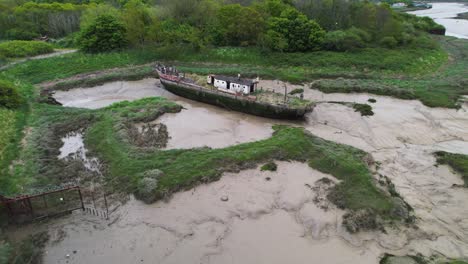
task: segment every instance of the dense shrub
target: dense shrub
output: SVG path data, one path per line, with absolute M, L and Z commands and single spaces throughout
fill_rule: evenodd
M 434 49 L 438 48 L 438 43 L 433 40 L 427 36 L 422 35 L 422 36 L 417 37 L 412 41 L 412 45 L 417 48 L 423 48 Z
M 395 48 L 398 44 L 398 42 L 394 37 L 388 36 L 384 37 L 378 43 L 384 47 L 389 48 Z
M 83 29 L 79 37 L 79 43 L 80 47 L 83 51 L 93 53 L 100 52 L 104 52 L 121 49 L 127 46 L 126 33 L 125 28 L 123 24 L 119 22 L 117 18 L 111 15 L 101 15 L 96 18 L 92 24 Z
M 21 104 L 22 100 L 20 95 L 17 91 L 15 87 L 12 83 L 6 81 L 0 80 L 0 107 L 11 108 L 16 108 Z
M 22 57 L 38 55 L 53 52 L 53 47 L 51 44 L 39 41 L 24 41 L 18 40 L 16 41 L 9 41 L 0 43 L 0 56 L 9 57 L 9 58 Z
M 366 47 L 366 44 L 362 38 L 354 32 L 350 31 L 344 31 L 338 30 L 336 31 L 332 31 L 327 33 L 325 37 L 324 44 L 325 49 L 329 50 L 342 51 L 354 50 L 360 48 Z
M 268 20 L 268 30 L 265 35 L 264 42 L 266 46 L 273 50 L 293 52 L 316 50 L 320 48 L 322 44 L 325 35 L 325 31 L 320 26 L 320 25 L 313 20 L 309 20 L 304 14 L 293 8 L 288 8 L 283 11 L 279 17 L 273 17 Z

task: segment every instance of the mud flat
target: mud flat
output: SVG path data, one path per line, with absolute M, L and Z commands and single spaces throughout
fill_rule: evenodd
M 467 153 L 468 131 L 468 115 L 466 105 L 459 110 L 426 107 L 419 102 L 365 94 L 325 94 L 307 87 L 288 85 L 289 89 L 304 88 L 304 98 L 320 102 L 304 123 L 283 123 L 303 126 L 316 135 L 326 139 L 356 147 L 371 153 L 377 164 L 375 173 L 388 177 L 395 185 L 395 189 L 415 210 L 417 228 L 402 226 L 386 228 L 386 233 L 376 232 L 347 233 L 340 224 L 343 212 L 328 204 L 323 210 L 313 199 L 324 196 L 323 189 L 315 188 L 318 179 L 328 176 L 309 168 L 307 164 L 279 162 L 278 172 L 261 172 L 257 169 L 243 171 L 237 174 L 225 174 L 219 181 L 177 194 L 167 203 L 159 202 L 149 206 L 133 199 L 114 213 L 109 223 L 80 213 L 48 224 L 52 233 L 62 230 L 68 235 L 48 245 L 45 263 L 106 263 L 120 262 L 195 263 L 309 263 L 313 261 L 327 263 L 376 263 L 385 252 L 400 255 L 421 253 L 426 256 L 436 255 L 452 258 L 468 259 L 468 209 L 465 205 L 468 198 L 468 190 L 456 186 L 464 182 L 446 166 L 435 166 L 434 151 L 441 150 L 457 153 Z M 169 148 L 204 146 L 219 147 L 268 137 L 271 133 L 271 124 L 279 122 L 237 113 L 179 98 L 155 87 L 157 80 L 147 79 L 142 81 L 110 83 L 100 87 L 79 89 L 56 93 L 56 99 L 68 106 L 97 108 L 114 101 L 135 99 L 139 96 L 162 96 L 175 100 L 186 108 L 180 114 L 164 114 L 159 120 L 167 125 L 170 136 Z M 365 118 L 348 106 L 327 102 L 336 101 L 366 103 L 370 97 L 378 101 L 371 104 L 375 115 Z M 283 83 L 276 81 L 261 81 L 261 86 L 284 91 Z M 227 196 L 228 201 L 221 201 L 221 196 Z
M 164 115 L 154 122 L 166 124 L 170 136 L 166 149 L 178 148 L 207 147 L 218 148 L 268 138 L 272 133 L 272 125 L 279 122 L 272 120 L 231 111 L 179 97 L 165 90 L 157 79 L 149 78 L 140 81 L 118 82 L 113 82 L 90 88 L 78 88 L 67 91 L 58 91 L 54 94 L 54 98 L 65 106 L 72 107 L 78 107 L 94 109 L 104 107 L 115 102 L 127 100 L 131 101 L 145 97 L 158 96 L 164 97 L 175 101 L 184 107 L 181 113 Z M 300 121 L 295 124 L 302 124 Z
M 277 172 L 261 172 L 257 169 L 244 171 L 238 174 L 226 174 L 221 181 L 197 187 L 196 189 L 176 194 L 169 203 L 159 202 L 152 205 L 145 205 L 133 199 L 119 211 L 119 220 L 109 227 L 104 223 L 96 223 L 91 220 L 82 221 L 79 215 L 54 224 L 54 230 L 63 230 L 68 234 L 63 240 L 50 246 L 45 256 L 45 263 L 111 263 L 115 262 L 124 263 L 275 263 L 309 263 L 313 261 L 322 261 L 326 263 L 376 263 L 382 250 L 370 245 L 364 250 L 351 245 L 338 237 L 343 228 L 339 224 L 343 211 L 330 207 L 326 212 L 319 208 L 313 201 L 317 194 L 307 186 L 314 186 L 316 181 L 327 176 L 308 167 L 307 164 L 280 162 Z M 228 201 L 221 201 L 222 196 L 228 196 Z M 65 258 L 66 254 L 70 254 L 71 258 Z

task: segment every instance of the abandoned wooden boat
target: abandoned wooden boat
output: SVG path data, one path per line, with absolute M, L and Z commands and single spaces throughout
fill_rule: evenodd
M 258 80 L 251 80 L 238 77 L 233 77 L 217 75 L 208 75 L 206 79 L 196 81 L 191 77 L 177 71 L 176 67 L 166 67 L 158 64 L 155 68 L 162 84 L 165 89 L 177 95 L 190 99 L 214 105 L 228 109 L 264 117 L 280 119 L 302 119 L 306 113 L 312 111 L 314 104 L 311 102 L 298 97 L 285 94 L 281 94 L 261 89 L 257 89 Z

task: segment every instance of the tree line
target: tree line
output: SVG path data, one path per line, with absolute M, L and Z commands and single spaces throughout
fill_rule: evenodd
M 284 52 L 304 52 L 324 49 L 329 50 L 344 51 L 375 46 L 391 48 L 408 45 L 425 46 L 429 47 L 434 45 L 425 32 L 438 32 L 442 29 L 430 19 L 421 18 L 393 11 L 388 4 L 377 4 L 365 1 L 347 0 L 240 0 L 111 0 L 52 2 L 43 1 L 19 3 L 12 0 L 0 0 L 0 37 L 14 39 L 31 39 L 46 35 L 53 38 L 65 38 L 81 46 L 84 51 L 98 52 L 128 47 L 152 44 L 163 45 L 187 45 L 197 49 L 207 46 L 254 46 L 265 49 Z

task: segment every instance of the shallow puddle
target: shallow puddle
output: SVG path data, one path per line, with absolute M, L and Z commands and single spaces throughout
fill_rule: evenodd
M 91 171 L 99 172 L 99 160 L 94 157 L 87 157 L 87 151 L 84 144 L 83 134 L 80 132 L 73 132 L 68 134 L 62 138 L 63 146 L 59 149 L 60 153 L 58 157 L 60 159 L 77 159 L 82 161 L 85 168 Z

